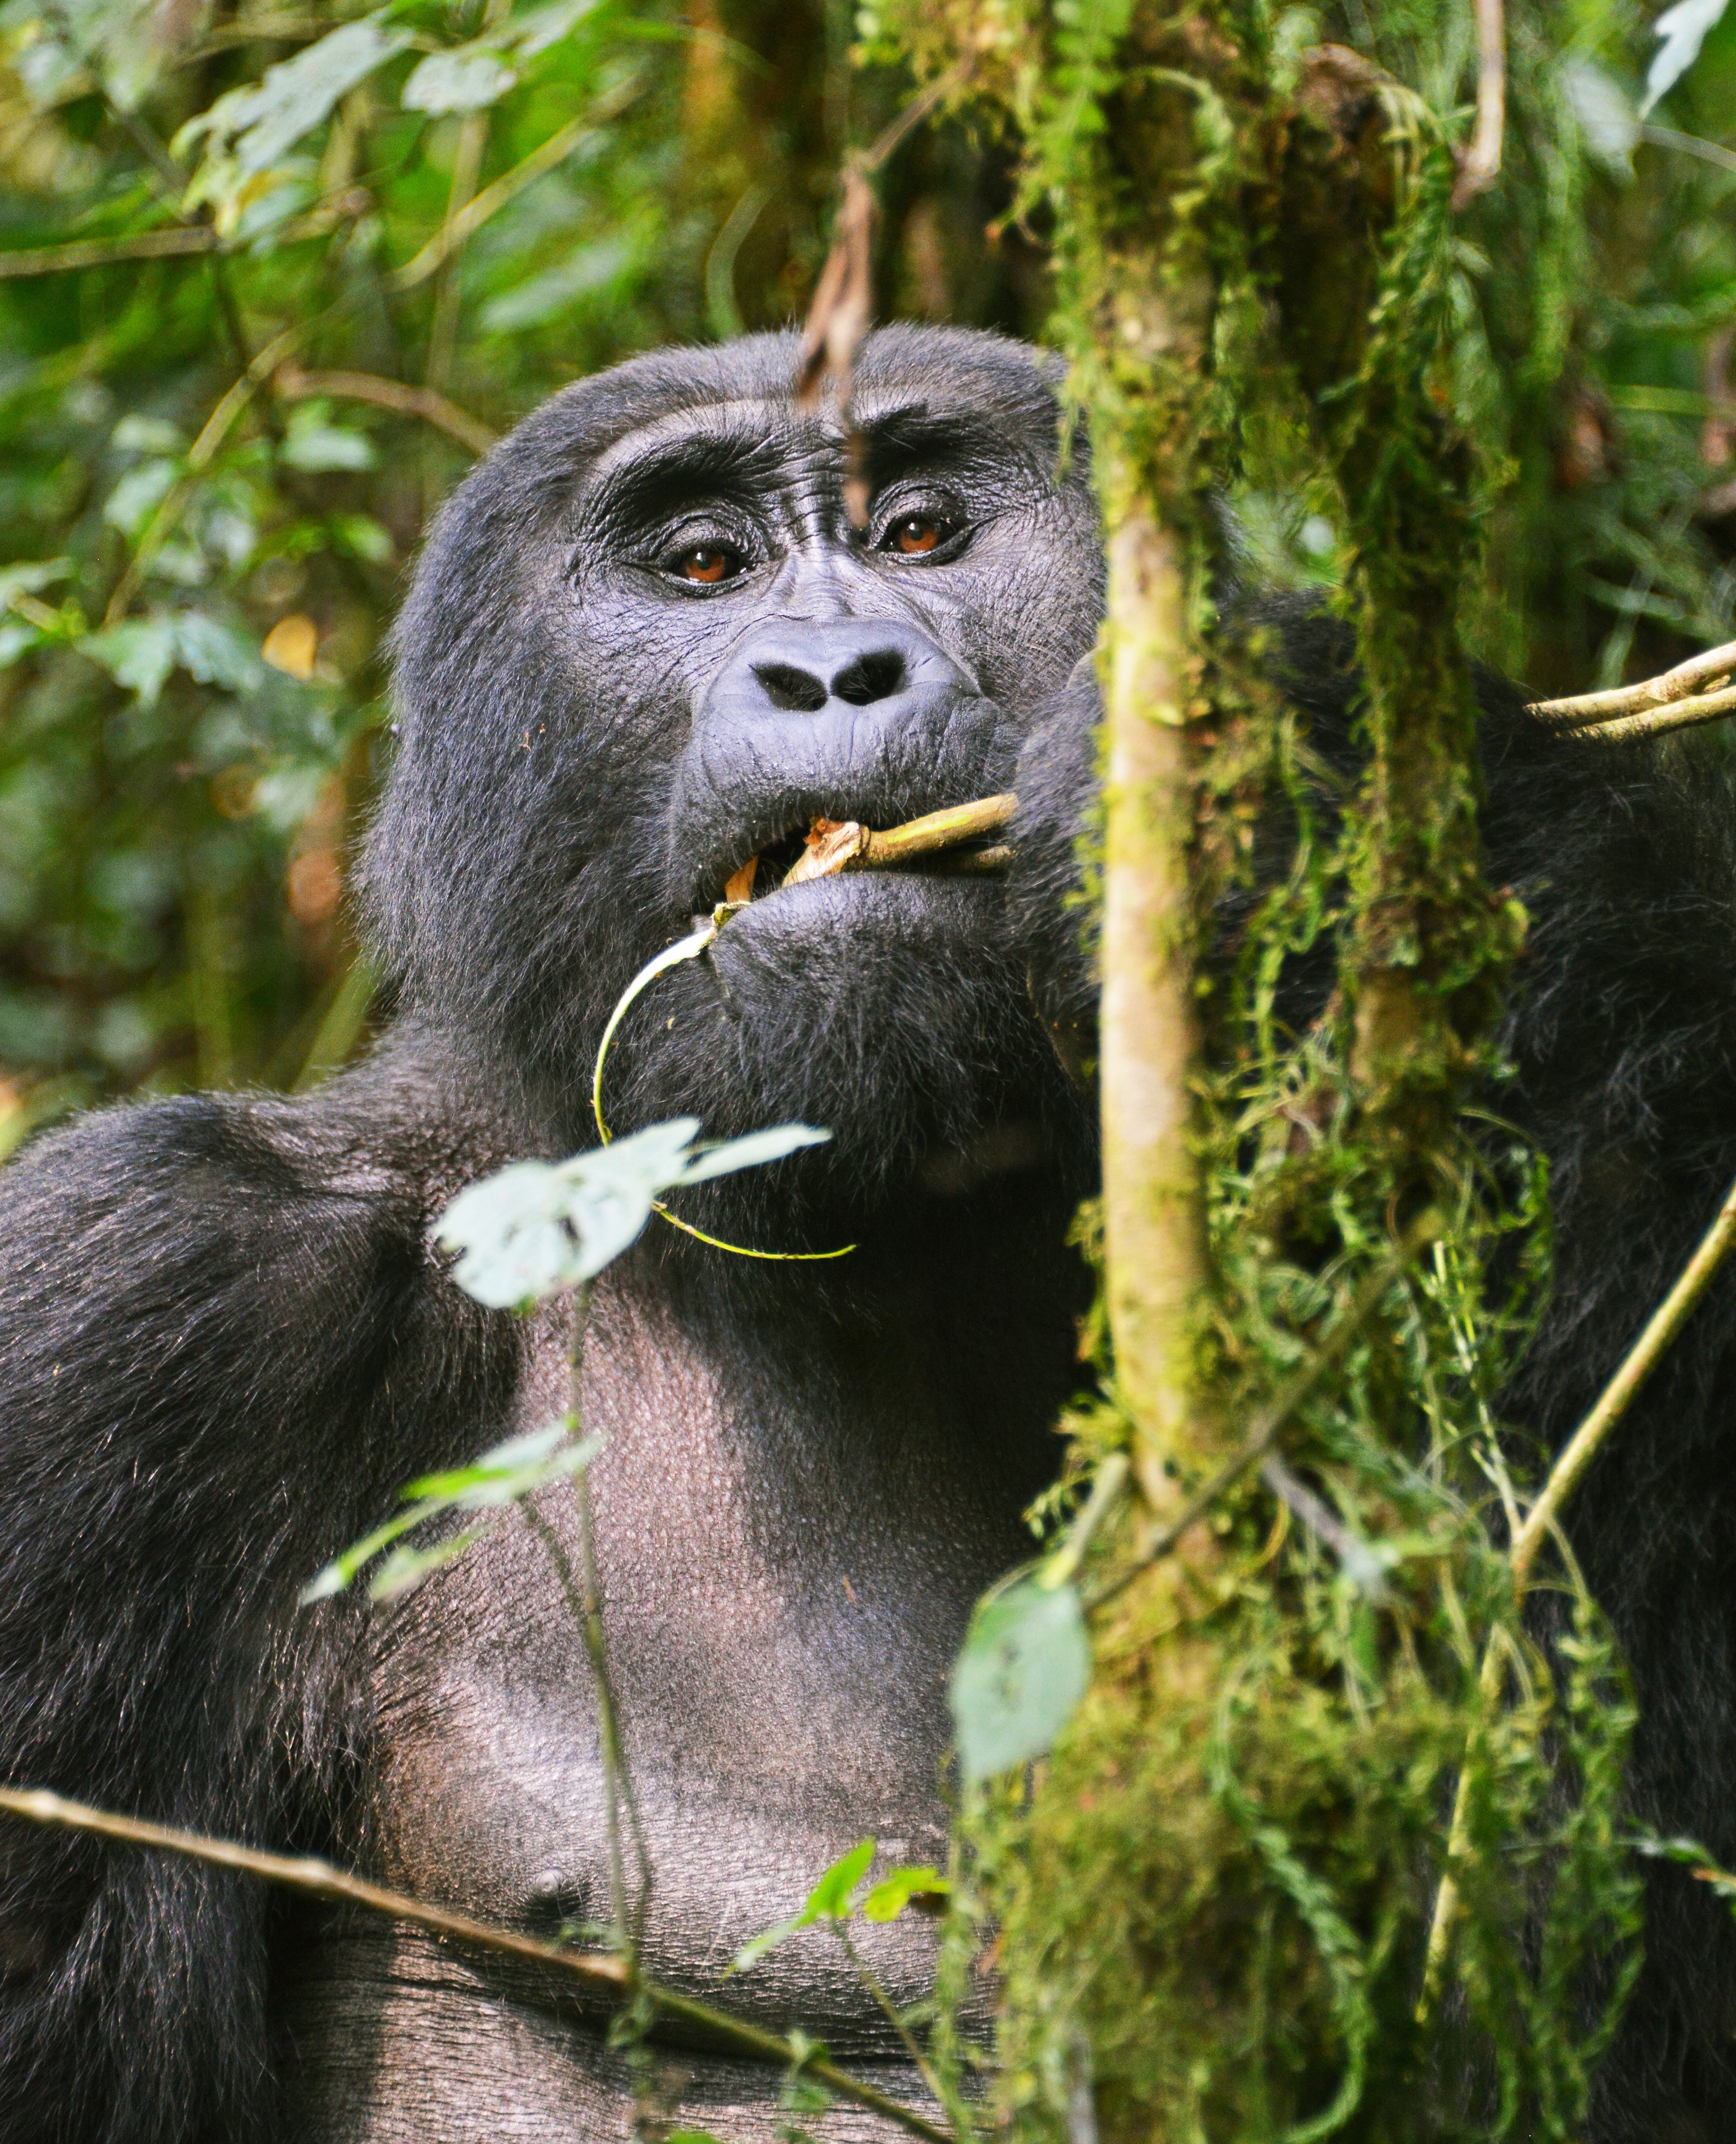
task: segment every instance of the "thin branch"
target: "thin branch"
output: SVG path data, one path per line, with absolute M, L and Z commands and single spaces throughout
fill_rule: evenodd
M 291 362 L 280 366 L 273 379 L 274 391 L 288 402 L 319 397 L 361 401 L 398 414 L 415 417 L 442 431 L 475 455 L 483 455 L 495 444 L 499 436 L 494 430 L 431 387 L 410 385 L 373 375 L 346 371 L 305 371 Z
M 48 1791 L 0 1789 L 0 1810 L 36 1824 L 178 1854 L 200 1862 L 236 1869 L 309 1895 L 362 1907 L 428 1929 L 431 1933 L 552 1968 L 617 1998 L 626 1985 L 626 1968 L 616 1957 L 579 1954 L 409 1897 L 355 1876 L 319 1858 L 275 1854 L 94 1808 Z
M 1526 712 L 1553 727 L 1573 728 L 1605 722 L 1608 719 L 1675 705 L 1704 692 L 1709 686 L 1721 685 L 1736 668 L 1736 642 L 1701 652 L 1660 676 L 1631 685 L 1597 692 L 1530 703 Z
M 1736 1184 L 1733 1185 L 1687 1264 L 1581 1423 L 1558 1454 L 1544 1484 L 1512 1542 L 1509 1555 L 1516 1599 L 1524 1599 L 1542 1542 L 1558 1523 L 1563 1506 L 1701 1299 L 1736 1240 Z M 1416 2017 L 1425 2022 L 1437 1999 L 1460 1908 L 1460 1893 L 1452 1869 L 1464 1863 L 1468 1851 L 1470 1750 L 1457 1785 L 1444 1875 L 1436 1897 Z M 1480 1675 L 1480 1717 L 1486 1715 L 1500 1695 L 1503 1659 L 1498 1631 L 1485 1650 Z
M 1736 172 L 1736 152 L 1724 146 L 1662 125 L 1648 122 L 1639 127 L 1640 138 L 1653 145 L 1692 155 L 1726 171 Z
M 177 1854 L 211 1865 L 227 1867 L 307 1894 L 350 1903 L 422 1927 L 431 1933 L 554 1969 L 620 2001 L 627 1990 L 626 1968 L 619 1958 L 575 1953 L 384 1888 L 313 1857 L 280 1855 L 91 1807 L 48 1791 L 0 1788 L 0 1811 L 36 1824 Z M 827 2087 L 933 2144 L 955 2144 L 952 2132 L 823 2058 L 809 2058 L 802 2047 L 703 2003 L 646 1981 L 640 1987 L 660 2015 L 718 2037 L 734 2052 L 784 2067 L 799 2067 Z
M 1501 170 L 1506 86 L 1505 37 L 1503 0 L 1475 0 L 1479 56 L 1475 122 L 1471 141 L 1461 161 L 1451 203 L 1455 212 L 1492 185 Z
M 400 293 L 413 289 L 435 275 L 480 226 L 535 181 L 556 168 L 571 152 L 585 133 L 624 111 L 639 92 L 639 78 L 634 75 L 601 97 L 584 112 L 567 123 L 502 176 L 475 195 L 458 214 L 447 219 L 440 232 L 414 256 L 386 279 L 388 287 Z
M 206 255 L 221 251 L 221 242 L 215 231 L 206 226 L 178 226 L 114 239 L 81 241 L 22 251 L 0 252 L 0 279 L 67 272 L 135 261 Z
M 1687 699 L 1664 709 L 1574 728 L 1566 732 L 1575 741 L 1611 743 L 1654 738 L 1677 731 L 1721 719 L 1736 711 L 1736 687 Z

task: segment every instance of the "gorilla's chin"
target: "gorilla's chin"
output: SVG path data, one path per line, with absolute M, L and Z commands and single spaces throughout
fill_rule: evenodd
M 703 1203 L 689 1194 L 680 1208 L 706 1227 L 775 1226 L 828 1239 L 916 1186 L 945 1195 L 973 1187 L 988 1175 L 1041 1169 L 1071 1146 L 1078 1107 L 1039 1028 L 1004 923 L 1000 889 L 991 882 L 898 873 L 847 876 L 774 894 L 735 914 L 701 960 L 667 977 L 622 1040 L 623 1060 L 609 1070 L 624 1104 L 610 1114 L 624 1128 L 677 1114 L 699 1115 L 709 1137 L 733 1136 L 778 1123 L 802 1122 L 829 1131 L 830 1144 L 794 1159 L 707 1188 Z

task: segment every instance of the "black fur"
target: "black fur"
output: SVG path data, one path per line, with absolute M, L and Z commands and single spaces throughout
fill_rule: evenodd
M 1049 1044 L 1088 1044 L 1091 980 L 1079 945 L 1072 837 L 1089 802 L 1100 558 L 1082 468 L 1054 487 L 1055 411 L 1030 354 L 989 338 L 898 329 L 871 339 L 861 369 L 878 499 L 866 543 L 848 535 L 835 429 L 789 408 L 790 338 L 650 357 L 559 395 L 491 456 L 440 515 L 397 634 L 401 751 L 367 856 L 367 907 L 404 1010 L 373 1060 L 304 1100 L 213 1096 L 102 1113 L 41 1142 L 0 1178 L 0 1774 L 201 1829 L 328 1853 L 520 1926 L 598 1909 L 595 1730 L 584 1660 L 535 1542 L 506 1526 L 395 1610 L 294 1606 L 296 1587 L 420 1471 L 464 1457 L 562 1403 L 562 1324 L 484 1314 L 450 1286 L 427 1230 L 455 1189 L 513 1157 L 589 1144 L 588 1080 L 599 1028 L 624 982 L 746 859 L 814 812 L 889 821 L 1015 782 L 1022 799 L 1014 883 L 851 880 L 758 904 L 634 1010 L 611 1060 L 607 1106 L 621 1129 L 690 1109 L 718 1134 L 798 1116 L 833 1129 L 832 1146 L 690 1198 L 690 1218 L 762 1248 L 861 1247 L 838 1264 L 771 1268 L 720 1258 L 659 1227 L 604 1278 L 587 1337 L 585 1416 L 611 1440 L 595 1481 L 612 1644 L 656 1862 L 653 1963 L 696 1986 L 864 1830 L 933 1850 L 943 1675 L 974 1593 L 1021 1550 L 1018 1511 L 1048 1466 L 1082 1284 L 1060 1238 L 1091 1168 L 1088 1110 Z M 627 2106 L 619 2067 L 540 1989 L 391 1933 L 276 1902 L 245 1880 L 0 1825 L 0 2134 L 11 2144 L 612 2133 Z M 1535 918 L 1512 1039 L 1522 1111 L 1552 1155 L 1561 1234 L 1557 1299 L 1513 1400 L 1539 1437 L 1564 1434 L 1680 1263 L 1736 1169 L 1731 892 L 1736 813 L 1715 748 L 1594 753 L 1543 738 L 1495 683 L 1485 687 L 1490 859 Z M 1640 1813 L 1736 1858 L 1735 1469 L 1720 1448 L 1735 1369 L 1736 1288 L 1718 1288 L 1580 1494 L 1573 1537 L 1630 1651 L 1647 1708 L 1634 1786 Z M 1717 1903 L 1673 1869 L 1653 1885 L 1653 1962 L 1589 2132 L 1602 2143 L 1736 2137 L 1736 1947 Z M 733 1987 L 773 2023 L 798 2017 L 868 2063 L 897 2058 L 823 1944 L 796 1944 Z M 760 673 L 831 658 L 855 631 L 899 640 L 908 674 L 865 702 L 840 686 L 805 727 Z M 1351 690 L 1335 628 L 1281 608 L 1285 673 L 1324 739 L 1344 742 Z M 684 2118 L 770 2138 L 770 2086 L 689 2050 Z M 878 548 L 891 521 L 921 511 L 963 529 L 926 560 Z M 672 581 L 670 559 L 699 543 L 735 546 L 742 573 L 716 588 Z M 909 2000 L 928 1953 L 892 1930 L 879 1968 Z

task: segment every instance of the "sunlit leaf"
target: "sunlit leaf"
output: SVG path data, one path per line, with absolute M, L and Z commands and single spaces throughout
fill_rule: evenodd
M 72 575 L 77 569 L 70 558 L 62 558 L 49 560 L 18 562 L 0 567 L 0 610 L 4 608 L 15 593 L 34 593 Z
M 505 26 L 506 42 L 523 57 L 534 57 L 568 35 L 579 21 L 593 11 L 597 0 L 556 0 L 556 3 L 532 11 Z
M 485 49 L 472 48 L 429 55 L 421 61 L 405 83 L 400 100 L 404 107 L 435 114 L 478 110 L 493 104 L 515 86 L 517 75 L 495 53 Z
M 1648 70 L 1645 94 L 1639 112 L 1643 120 L 1696 61 L 1707 36 L 1723 17 L 1729 0 L 1680 0 L 1656 18 L 1651 27 L 1661 42 Z
M 961 1762 L 967 1779 L 976 1781 L 1045 1754 L 1087 1689 L 1091 1665 L 1090 1645 L 1079 1598 L 1071 1585 L 1049 1589 L 1026 1580 L 980 1604 L 952 1677 L 949 1695 Z
M 177 612 L 173 618 L 175 653 L 178 661 L 198 683 L 216 683 L 236 692 L 253 690 L 261 682 L 263 668 L 257 648 L 237 631 L 206 613 L 192 609 Z
M 436 1240 L 459 1254 L 453 1277 L 465 1291 L 493 1308 L 518 1308 L 590 1278 L 636 1238 L 663 1191 L 765 1162 L 830 1136 L 803 1126 L 782 1126 L 706 1149 L 690 1147 L 699 1120 L 687 1117 L 664 1123 L 558 1164 L 517 1163 L 459 1194 L 437 1224 Z
M 299 1599 L 306 1606 L 344 1590 L 371 1561 L 410 1531 L 449 1511 L 488 1514 L 584 1470 L 602 1448 L 599 1436 L 575 1438 L 574 1417 L 562 1415 L 538 1430 L 506 1439 L 468 1466 L 424 1476 L 406 1485 L 400 1492 L 407 1506 L 334 1557 L 301 1591 Z M 486 1520 L 443 1541 L 420 1549 L 405 1546 L 395 1551 L 370 1583 L 370 1594 L 376 1599 L 392 1598 L 420 1582 L 430 1571 L 451 1561 L 486 1530 Z
M 403 1597 L 420 1586 L 434 1571 L 457 1560 L 486 1530 L 485 1525 L 479 1522 L 434 1544 L 421 1548 L 402 1545 L 395 1549 L 371 1578 L 367 1590 L 370 1599 L 386 1602 Z
M 798 1123 L 755 1132 L 726 1142 L 697 1148 L 675 1181 L 684 1186 L 776 1160 L 802 1149 L 828 1142 L 830 1134 Z
M 848 1918 L 851 1909 L 851 1895 L 871 1865 L 876 1849 L 876 1840 L 872 1836 L 861 1841 L 831 1864 L 822 1875 L 798 1913 L 747 1941 L 738 1951 L 729 1969 L 732 1973 L 746 1970 L 791 1936 L 825 1919 L 840 1921 Z
M 896 1867 L 873 1886 L 861 1903 L 862 1915 L 869 1922 L 885 1923 L 897 1918 L 913 1901 L 941 1900 L 951 1894 L 952 1881 L 931 1865 Z
M 315 401 L 298 407 L 291 413 L 278 456 L 291 466 L 311 473 L 334 470 L 366 471 L 376 466 L 377 454 L 368 434 L 352 428 L 331 424 L 326 405 Z
M 173 620 L 160 614 L 151 618 L 123 621 L 85 638 L 78 644 L 81 651 L 104 668 L 118 684 L 134 692 L 143 707 L 153 707 L 176 663 L 176 630 Z
M 868 1836 L 833 1862 L 818 1878 L 802 1911 L 811 1920 L 848 1918 L 850 1895 L 871 1866 L 876 1849 L 876 1839 Z
M 221 152 L 232 142 L 235 170 L 241 180 L 268 169 L 327 117 L 339 100 L 409 43 L 409 32 L 383 27 L 379 17 L 371 17 L 344 25 L 293 57 L 267 67 L 261 83 L 227 92 L 180 131 L 177 150 L 203 136 L 213 151 Z
M 1639 117 L 1626 91 L 1611 75 L 1587 58 L 1577 57 L 1567 62 L 1562 70 L 1562 82 L 1588 150 L 1601 164 L 1620 177 L 1632 177 L 1632 154 L 1640 138 Z
M 175 484 L 178 471 L 177 464 L 164 459 L 144 462 L 122 476 L 103 504 L 103 519 L 130 537 L 137 534 Z

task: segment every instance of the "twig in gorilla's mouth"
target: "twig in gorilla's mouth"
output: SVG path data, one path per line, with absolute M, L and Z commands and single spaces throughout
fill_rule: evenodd
M 732 906 L 752 900 L 763 861 L 773 862 L 773 882 L 767 891 L 784 890 L 846 871 L 897 869 L 935 859 L 940 869 L 971 875 L 992 875 L 1004 870 L 1013 851 L 1006 844 L 970 849 L 964 846 L 1007 826 L 1018 808 L 1017 795 L 1003 793 L 930 813 L 881 832 L 854 821 L 814 818 L 788 868 L 778 871 L 776 848 L 749 857 L 728 880 L 724 899 Z

